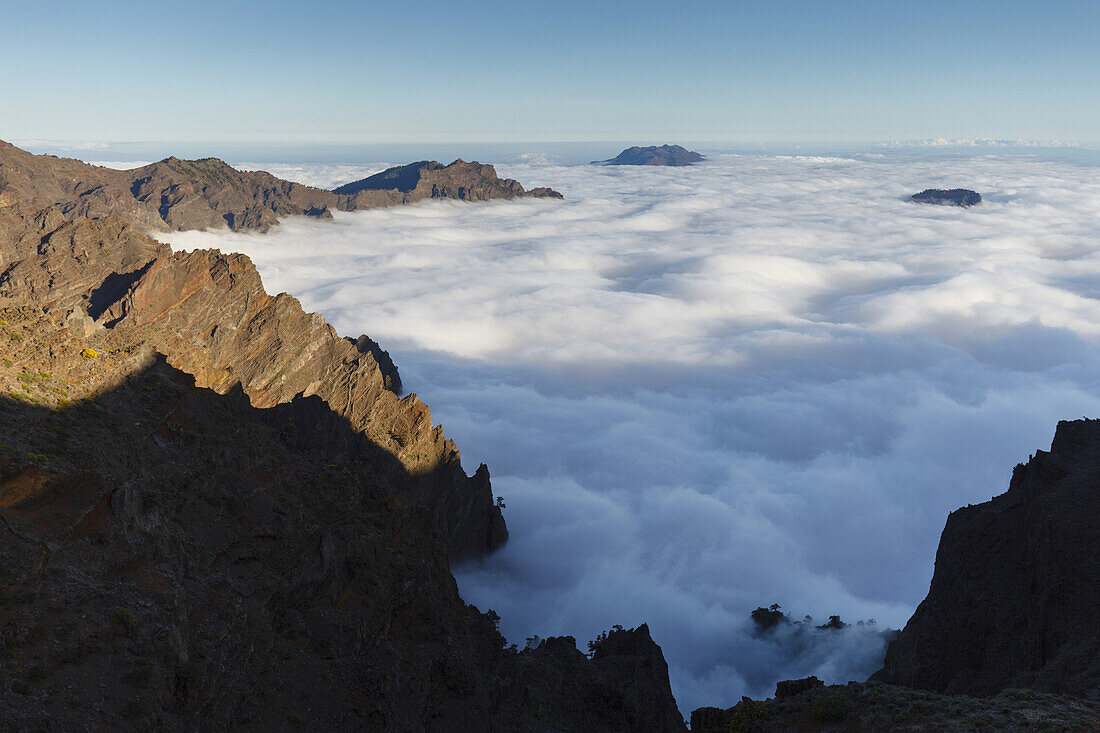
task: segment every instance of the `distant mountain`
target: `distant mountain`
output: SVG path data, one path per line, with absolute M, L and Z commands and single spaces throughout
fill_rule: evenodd
M 983 201 L 980 193 L 967 189 L 952 189 L 948 190 L 938 189 L 928 189 L 912 196 L 910 200 L 919 203 L 967 207 L 979 204 Z
M 499 178 L 493 166 L 476 162 L 467 162 L 459 159 L 446 166 L 435 161 L 422 161 L 389 169 L 361 180 L 346 184 L 334 189 L 334 193 L 347 197 L 348 208 L 369 208 L 409 203 L 430 198 L 453 198 L 472 201 L 519 198 L 563 198 L 561 194 L 549 188 L 541 187 L 527 191 L 516 180 Z
M 614 158 L 602 161 L 593 161 L 594 164 L 621 165 L 683 166 L 704 160 L 704 156 L 696 152 L 688 150 L 678 145 L 664 145 L 643 147 L 636 146 L 624 150 Z
M 281 179 L 263 171 L 243 172 L 214 157 L 187 161 L 173 157 L 133 170 L 117 170 L 48 155 L 35 155 L 0 140 L 0 207 L 20 202 L 24 206 L 55 206 L 67 219 L 100 219 L 116 213 L 141 230 L 187 230 L 227 227 L 234 230 L 268 230 L 281 216 L 306 215 L 329 219 L 332 210 L 357 210 L 404 204 L 427 198 L 456 198 L 470 201 L 524 197 L 562 197 L 547 187 L 527 191 L 515 180 L 498 178 L 493 166 L 456 161 L 447 167 L 435 162 L 416 163 L 387 171 L 331 192 Z

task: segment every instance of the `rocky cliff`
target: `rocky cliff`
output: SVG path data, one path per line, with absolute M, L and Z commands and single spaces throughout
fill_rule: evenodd
M 431 161 L 394 168 L 331 192 L 280 179 L 264 171 L 242 172 L 217 159 L 183 160 L 173 157 L 139 168 L 121 171 L 47 155 L 34 155 L 0 140 L 0 209 L 21 202 L 35 207 L 54 206 L 66 219 L 101 219 L 113 214 L 122 217 L 140 231 L 183 230 L 229 227 L 234 230 L 266 230 L 277 224 L 280 216 L 297 215 L 331 218 L 331 210 L 358 210 L 409 203 L 426 198 L 455 198 L 467 200 L 509 199 L 519 197 L 562 197 L 547 187 L 527 191 L 516 180 L 499 178 L 492 166 L 458 160 L 447 166 Z
M 950 515 L 942 535 L 929 592 L 898 638 L 889 645 L 884 667 L 873 679 L 917 688 L 988 696 L 1006 688 L 1022 688 L 1100 698 L 1100 420 L 1060 422 L 1049 452 L 1038 451 L 1026 465 L 1017 465 L 1007 492 L 985 503 L 961 508 Z

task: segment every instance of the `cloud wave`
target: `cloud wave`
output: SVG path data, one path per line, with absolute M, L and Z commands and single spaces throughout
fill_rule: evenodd
M 1100 179 L 1096 168 L 1023 155 L 940 157 L 886 152 L 854 156 L 717 156 L 687 169 L 555 166 L 540 158 L 499 167 L 502 175 L 563 191 L 566 200 L 469 204 L 447 201 L 336 216 L 332 223 L 290 219 L 270 234 L 188 233 L 171 235 L 175 247 L 217 246 L 251 254 L 270 289 L 291 291 L 346 334 L 369 333 L 395 354 L 405 385 L 423 397 L 471 465 L 489 463 L 497 493 L 505 497 L 512 540 L 494 557 L 456 570 L 465 599 L 498 611 L 509 639 L 572 633 L 583 643 L 611 625 L 648 622 L 670 663 L 675 691 L 684 710 L 770 694 L 776 680 L 815 673 L 832 682 L 864 677 L 882 660 L 879 637 L 853 628 L 794 654 L 751 633 L 749 611 L 777 601 L 793 613 L 902 625 L 926 591 L 938 538 L 948 511 L 1004 491 L 1013 465 L 1049 442 L 1056 420 L 1100 413 Z M 906 196 L 926 187 L 980 190 L 986 203 L 967 210 L 912 204 Z M 348 178 L 349 169 L 297 167 L 276 171 L 313 184 Z

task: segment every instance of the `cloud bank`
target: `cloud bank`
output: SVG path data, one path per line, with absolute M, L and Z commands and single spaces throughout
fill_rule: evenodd
M 855 626 L 799 649 L 754 635 L 748 613 L 777 601 L 795 617 L 837 615 L 901 627 L 927 590 L 936 546 L 948 512 L 1006 490 L 1012 466 L 1049 442 L 1058 419 L 1100 414 L 1100 179 L 1095 168 L 1014 155 L 942 159 L 887 153 L 848 157 L 722 155 L 686 169 L 553 166 L 540 159 L 499 167 L 502 175 L 561 190 L 566 201 L 432 202 L 403 208 L 336 215 L 332 223 L 291 219 L 269 234 L 187 233 L 170 236 L 177 247 L 215 246 L 251 254 L 271 291 L 290 291 L 348 335 L 367 332 L 393 353 L 407 388 L 418 393 L 462 449 L 467 467 L 488 462 L 512 532 L 512 540 L 492 558 L 456 569 L 464 598 L 500 613 L 505 634 L 520 645 L 527 636 L 571 634 L 583 643 L 613 624 L 649 623 L 670 664 L 675 693 L 684 711 L 772 693 L 776 680 L 814 674 L 832 682 L 865 677 L 881 662 L 881 639 Z M 977 189 L 986 203 L 968 210 L 912 204 L 905 197 L 928 187 Z M 310 183 L 351 180 L 348 169 L 277 170 Z

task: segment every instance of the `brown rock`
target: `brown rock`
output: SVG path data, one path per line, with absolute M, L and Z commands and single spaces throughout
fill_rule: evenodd
M 823 686 L 823 682 L 815 676 L 811 676 L 806 678 L 795 680 L 779 681 L 776 686 L 775 698 L 779 699 L 796 696 L 808 690 Z
M 306 313 L 291 295 L 268 296 L 249 258 L 206 250 L 174 253 L 166 246 L 135 234 L 118 217 L 78 222 L 59 221 L 48 213 L 29 218 L 0 215 L 0 233 L 8 230 L 8 241 L 0 244 L 6 262 L 0 277 L 0 295 L 35 303 L 68 319 L 75 309 L 86 308 L 97 326 L 125 334 L 167 356 L 169 363 L 195 377 L 199 386 L 226 393 L 239 385 L 255 407 L 269 407 L 314 394 L 416 478 L 405 489 L 410 500 L 432 509 L 453 556 L 477 555 L 493 549 L 508 537 L 499 508 L 495 504 L 486 469 L 469 478 L 463 473 L 457 448 L 432 421 L 429 409 L 413 395 L 397 397 L 369 347 L 365 352 L 341 337 L 317 314 Z
M 81 218 L 100 219 L 117 214 L 141 232 L 156 230 L 230 229 L 264 231 L 278 224 L 279 216 L 306 215 L 323 219 L 332 218 L 331 211 L 365 209 L 409 203 L 428 198 L 455 198 L 473 201 L 521 197 L 562 197 L 546 187 L 527 192 L 516 180 L 498 178 L 492 166 L 458 160 L 447 166 L 434 162 L 422 162 L 396 168 L 339 188 L 335 193 L 280 179 L 264 171 L 238 171 L 216 157 L 188 161 L 173 157 L 132 170 L 122 171 L 90 165 L 76 160 L 31 154 L 0 140 L 0 210 L 22 202 L 34 210 L 54 205 L 57 215 L 72 220 Z

